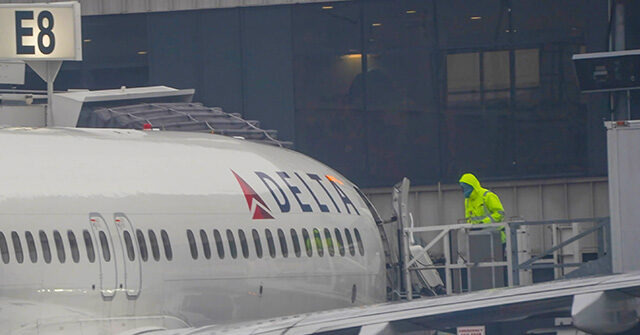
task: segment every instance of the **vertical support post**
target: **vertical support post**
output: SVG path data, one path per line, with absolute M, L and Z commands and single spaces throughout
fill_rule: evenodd
M 506 247 L 508 255 L 510 255 L 510 262 L 509 260 L 510 267 L 509 286 L 515 286 L 520 285 L 519 272 L 518 247 L 517 235 L 517 231 L 520 225 L 519 223 L 511 222 L 507 224 L 507 230 L 510 237 L 507 241 L 507 245 Z
M 506 239 L 505 251 L 504 258 L 507 263 L 507 281 L 506 285 L 510 287 L 513 286 L 513 265 L 511 261 L 513 257 L 512 257 L 511 253 L 512 247 L 512 238 L 511 226 L 509 222 L 505 222 L 505 233 L 509 238 Z
M 409 255 L 410 251 L 409 246 L 409 233 L 403 228 L 403 269 L 405 284 L 405 289 L 408 301 L 412 300 L 412 290 L 410 270 L 408 265 L 409 261 Z
M 467 286 L 467 291 L 470 292 L 472 291 L 472 285 L 471 270 L 470 266 L 471 262 L 471 257 L 470 244 L 469 231 L 470 230 L 466 229 L 464 230 L 465 234 L 466 250 L 467 254 L 465 255 L 466 257 L 466 262 Z
M 599 258 L 603 257 L 605 253 L 605 249 L 604 232 L 606 228 L 606 225 L 603 225 L 602 227 L 597 230 L 596 234 L 597 242 L 598 258 Z M 596 220 L 596 224 L 600 223 Z
M 447 295 L 452 295 L 452 282 L 450 264 L 451 266 L 451 257 L 450 240 L 450 236 L 451 230 L 448 230 L 443 241 L 444 254 L 445 258 L 445 282 Z
M 47 91 L 48 103 L 45 114 L 44 123 L 45 126 L 50 126 L 54 124 L 53 119 L 52 107 L 53 103 L 53 98 L 54 82 L 62 65 L 62 61 L 25 61 L 25 63 L 31 67 L 47 84 Z

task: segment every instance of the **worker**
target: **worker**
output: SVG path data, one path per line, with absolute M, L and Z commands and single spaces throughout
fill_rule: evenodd
M 489 190 L 482 188 L 477 178 L 473 174 L 467 173 L 460 178 L 459 183 L 462 188 L 465 200 L 465 217 L 467 222 L 472 224 L 495 223 L 502 222 L 505 214 L 504 209 L 498 196 Z M 501 239 L 503 246 L 506 242 L 506 235 L 503 227 L 500 228 L 501 235 Z

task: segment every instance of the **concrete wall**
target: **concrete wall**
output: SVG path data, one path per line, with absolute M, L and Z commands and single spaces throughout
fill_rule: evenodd
M 258 6 L 290 4 L 301 3 L 328 2 L 343 1 L 341 0 L 79 0 L 82 8 L 82 15 L 101 15 L 114 14 L 137 13 L 188 10 L 201 9 Z M 46 1 L 38 0 L 1 0 L 0 3 L 41 3 Z M 54 2 L 67 1 L 69 0 L 49 0 L 48 2 Z
M 609 215 L 609 199 L 607 177 L 593 178 L 530 180 L 500 182 L 483 184 L 483 186 L 498 194 L 506 211 L 506 218 L 522 217 L 525 221 L 600 217 Z M 458 184 L 452 185 L 412 186 L 410 193 L 410 208 L 416 226 L 427 226 L 459 223 L 458 220 L 464 217 L 464 205 L 462 193 Z M 384 220 L 389 219 L 391 214 L 391 188 L 364 189 Z M 538 254 L 545 248 L 552 246 L 552 234 L 551 227 L 544 227 L 529 227 L 530 243 L 532 255 Z M 596 242 L 593 234 L 580 241 L 581 252 L 596 252 Z M 426 242 L 435 237 L 436 233 L 423 233 L 420 237 Z M 441 256 L 442 245 L 436 245 L 432 250 L 432 255 Z M 391 241 L 396 238 L 390 236 Z

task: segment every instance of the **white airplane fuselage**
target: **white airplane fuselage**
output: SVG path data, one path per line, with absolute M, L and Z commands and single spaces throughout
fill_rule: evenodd
M 13 306 L 0 313 L 0 323 L 5 331 L 66 316 L 70 320 L 121 319 L 162 317 L 164 324 L 197 326 L 265 318 L 380 302 L 384 301 L 386 288 L 384 253 L 372 212 L 353 184 L 335 171 L 301 154 L 292 151 L 216 135 L 124 130 L 52 129 L 0 129 L 0 298 L 0 306 Z M 164 238 L 169 240 L 170 250 L 165 245 Z

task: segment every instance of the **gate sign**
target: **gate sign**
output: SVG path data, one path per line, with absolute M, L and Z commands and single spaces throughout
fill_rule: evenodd
M 82 60 L 81 19 L 80 4 L 76 2 L 60 2 L 45 4 L 12 4 L 0 5 L 0 59 L 15 59 L 31 61 L 60 60 Z

